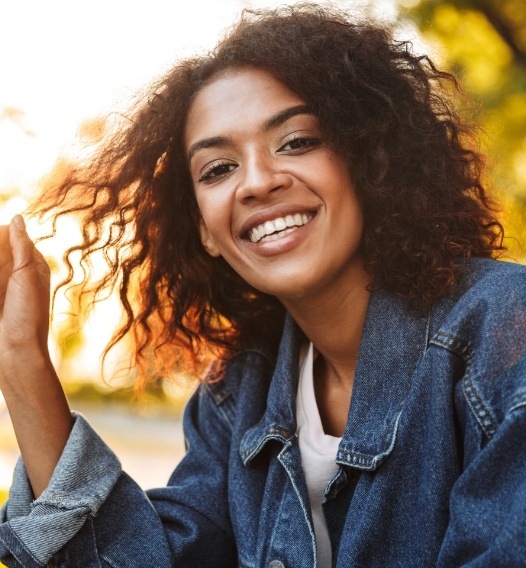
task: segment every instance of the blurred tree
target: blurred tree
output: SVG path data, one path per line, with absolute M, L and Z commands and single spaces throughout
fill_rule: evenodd
M 483 129 L 483 147 L 489 158 L 490 184 L 503 206 L 503 215 L 508 235 L 515 237 L 506 241 L 511 257 L 524 259 L 526 255 L 526 2 L 522 0 L 399 0 L 402 15 L 416 22 L 425 39 L 440 50 L 441 64 L 449 68 L 459 79 L 464 89 L 477 105 L 479 113 L 478 119 Z

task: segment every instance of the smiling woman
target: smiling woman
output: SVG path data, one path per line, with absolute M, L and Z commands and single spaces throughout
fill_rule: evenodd
M 83 264 L 102 249 L 108 261 L 108 272 L 99 282 L 83 282 L 101 292 L 118 286 L 127 319 L 113 342 L 132 332 L 139 362 L 169 367 L 175 359 L 200 366 L 203 346 L 216 356 L 185 413 L 186 455 L 166 487 L 144 493 L 121 469 L 116 457 L 81 416 L 71 414 L 46 350 L 48 271 L 17 216 L 2 239 L 13 260 L 3 270 L 6 286 L 0 330 L 0 381 L 22 451 L 9 501 L 0 516 L 0 557 L 11 566 L 194 566 L 203 567 L 454 566 L 519 566 L 526 555 L 524 539 L 526 388 L 526 269 L 491 259 L 501 250 L 503 231 L 481 181 L 483 158 L 467 143 L 473 138 L 450 102 L 455 79 L 392 38 L 391 29 L 374 22 L 353 20 L 335 10 L 310 5 L 246 14 L 210 55 L 181 62 L 153 89 L 150 99 L 100 147 L 92 162 L 80 165 L 38 201 L 41 214 L 79 216 L 85 241 L 66 256 L 71 270 L 80 249 Z
M 339 280 L 348 283 L 358 280 L 362 288 L 367 279 L 359 247 L 362 234 L 362 215 L 345 162 L 328 144 L 315 115 L 298 96 L 265 71 L 248 67 L 221 75 L 197 94 L 188 115 L 185 131 L 185 143 L 188 148 L 189 168 L 201 217 L 200 224 L 201 239 L 208 253 L 222 258 L 253 288 L 274 296 L 293 314 L 292 303 L 316 292 L 318 303 L 322 296 L 332 297 Z

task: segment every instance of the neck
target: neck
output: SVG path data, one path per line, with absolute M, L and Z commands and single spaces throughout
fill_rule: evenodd
M 370 293 L 367 288 L 372 280 L 361 264 L 359 268 L 354 270 L 330 288 L 305 297 L 281 300 L 302 330 L 322 356 L 331 377 L 343 386 L 347 383 L 352 385 Z

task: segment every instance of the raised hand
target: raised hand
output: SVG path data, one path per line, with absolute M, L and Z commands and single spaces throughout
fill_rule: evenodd
M 47 356 L 47 345 L 49 313 L 49 268 L 43 256 L 35 247 L 27 235 L 22 217 L 17 215 L 8 227 L 0 226 L 0 360 L 5 364 L 0 367 L 0 377 L 4 374 L 11 358 L 15 356 L 18 365 L 21 358 L 25 359 L 36 356 Z M 9 377 L 0 379 L 0 385 Z
M 13 424 L 22 455 L 35 495 L 39 495 L 47 485 L 69 435 L 72 420 L 63 390 L 50 360 L 47 345 L 49 325 L 49 269 L 45 260 L 28 237 L 22 217 L 16 216 L 8 227 L 0 226 L 0 384 Z

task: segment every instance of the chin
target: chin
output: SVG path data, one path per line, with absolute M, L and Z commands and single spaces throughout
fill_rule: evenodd
M 278 285 L 275 284 L 283 278 L 277 277 L 275 281 L 267 285 L 263 285 L 260 283 L 252 284 L 255 288 L 262 292 L 276 297 L 281 300 L 291 299 L 289 300 L 300 299 L 308 295 L 308 293 L 311 287 L 307 285 L 303 286 L 299 285 L 298 278 L 294 279 L 289 284 L 282 282 Z

